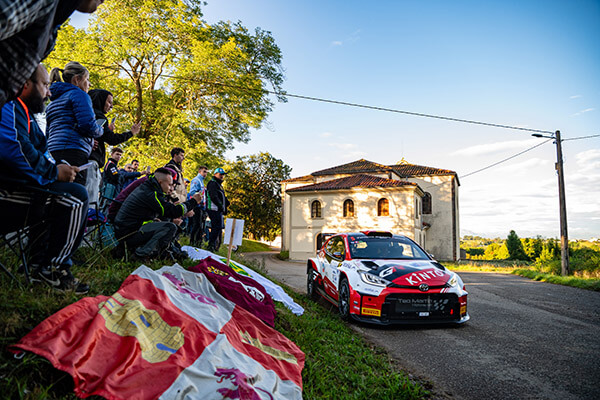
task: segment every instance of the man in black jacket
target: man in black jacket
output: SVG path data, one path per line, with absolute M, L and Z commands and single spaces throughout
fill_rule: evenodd
M 226 173 L 223 168 L 215 168 L 212 179 L 208 182 L 207 187 L 208 196 L 207 197 L 207 212 L 211 221 L 211 227 L 208 246 L 207 250 L 213 252 L 217 251 L 220 246 L 220 241 L 222 230 L 224 225 L 223 220 L 223 216 L 227 214 L 227 210 L 229 206 L 229 201 L 225 195 L 225 194 L 222 184 Z
M 155 171 L 154 176 L 149 176 L 148 180 L 135 189 L 127 198 L 119 210 L 114 222 L 116 237 L 126 243 L 131 250 L 135 249 L 135 255 L 141 259 L 157 258 L 162 250 L 166 249 L 177 234 L 177 224 L 165 221 L 161 219 L 180 218 L 189 213 L 202 199 L 201 194 L 195 194 L 187 201 L 176 205 L 168 201 L 165 196 L 173 189 L 173 178 L 170 172 L 162 167 Z
M 183 176 L 183 172 L 182 163 L 185 157 L 185 151 L 181 148 L 176 147 L 171 150 L 171 155 L 172 159 L 165 165 L 165 168 L 169 168 L 174 170 L 177 174 L 177 178 L 174 183 L 175 185 L 175 191 L 174 195 L 178 198 L 179 202 L 184 202 L 187 198 L 187 190 L 185 186 L 185 180 Z

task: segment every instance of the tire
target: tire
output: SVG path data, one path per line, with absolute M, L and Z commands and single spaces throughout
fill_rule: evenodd
M 316 287 L 315 272 L 312 268 L 308 270 L 307 275 L 307 294 L 309 298 L 313 300 L 317 300 L 318 299 L 318 295 Z
M 338 304 L 338 308 L 340 316 L 342 320 L 347 321 L 350 319 L 350 293 L 349 286 L 348 282 L 346 278 L 342 278 L 339 288 Z

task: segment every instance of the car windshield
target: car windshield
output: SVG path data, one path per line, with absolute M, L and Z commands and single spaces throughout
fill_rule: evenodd
M 419 248 L 416 244 L 407 238 L 395 237 L 381 237 L 359 236 L 349 236 L 348 239 L 349 248 L 352 259 L 429 259 L 425 252 Z

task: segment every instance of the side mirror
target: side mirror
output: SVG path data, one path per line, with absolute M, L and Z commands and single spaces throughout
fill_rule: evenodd
M 429 253 L 428 255 L 433 259 L 435 260 L 435 256 L 433 254 Z

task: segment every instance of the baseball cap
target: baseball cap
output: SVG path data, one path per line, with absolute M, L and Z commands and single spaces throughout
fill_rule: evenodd
M 224 170 L 223 168 L 219 167 L 215 169 L 213 173 L 214 174 L 220 173 L 221 174 L 227 174 Z

